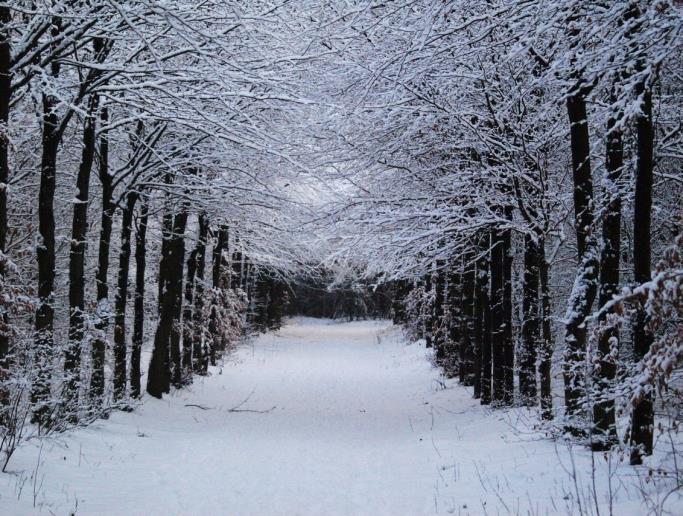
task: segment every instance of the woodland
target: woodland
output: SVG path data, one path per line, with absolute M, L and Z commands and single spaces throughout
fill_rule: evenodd
M 595 460 L 617 460 L 641 483 L 641 503 L 633 513 L 675 514 L 682 509 L 683 327 L 683 4 L 677 0 L 247 0 L 0 0 L 0 466 L 7 472 L 21 449 L 140 409 L 155 399 L 172 399 L 213 380 L 246 341 L 265 342 L 302 316 L 351 321 L 391 320 L 404 345 L 418 346 L 448 389 L 464 389 L 490 419 L 523 412 L 530 428 L 549 442 L 568 443 Z M 628 514 L 603 505 L 596 500 L 568 508 L 570 514 Z M 327 507 L 328 513 L 354 514 L 364 511 Z

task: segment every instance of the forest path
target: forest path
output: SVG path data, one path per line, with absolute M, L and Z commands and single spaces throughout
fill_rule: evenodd
M 385 321 L 345 323 L 297 318 L 276 333 L 261 336 L 241 346 L 221 368 L 213 368 L 212 375 L 160 401 L 148 397 L 135 413 L 114 413 L 110 419 L 42 443 L 28 443 L 17 452 L 10 465 L 15 474 L 0 478 L 0 514 L 65 514 L 176 515 L 366 514 L 371 515 L 454 514 L 513 513 L 531 506 L 540 514 L 567 513 L 564 506 L 573 504 L 572 484 L 557 462 L 556 447 L 532 433 L 523 436 L 510 430 L 509 418 L 522 412 L 489 412 L 481 408 L 468 390 L 444 381 L 430 363 L 423 346 L 406 344 L 399 332 Z M 37 483 L 30 478 L 37 465 Z

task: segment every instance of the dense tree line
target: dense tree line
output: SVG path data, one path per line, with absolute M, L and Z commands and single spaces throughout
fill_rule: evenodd
M 390 283 L 382 283 L 360 280 L 356 277 L 336 278 L 333 270 L 323 267 L 312 267 L 312 271 L 305 275 L 295 276 L 290 282 L 290 293 L 288 297 L 287 313 L 291 315 L 302 315 L 311 317 L 337 319 L 350 321 L 368 319 L 386 319 L 391 317 L 391 304 L 394 297 L 394 286 Z
M 622 441 L 630 446 L 632 464 L 653 451 L 656 406 L 680 409 L 680 399 L 669 380 L 681 363 L 681 284 L 680 254 L 683 192 L 681 176 L 682 13 L 675 1 L 621 1 L 606 3 L 571 0 L 544 2 L 463 0 L 454 2 L 362 4 L 346 25 L 340 9 L 327 18 L 333 28 L 320 37 L 338 57 L 334 63 L 349 80 L 326 88 L 330 98 L 339 99 L 342 141 L 328 148 L 340 157 L 329 174 L 336 187 L 327 215 L 331 238 L 342 244 L 337 257 L 397 283 L 394 318 L 433 349 L 436 362 L 465 385 L 472 386 L 482 404 L 539 406 L 543 419 L 558 418 L 560 428 L 588 441 L 594 450 L 606 450 Z M 558 399 L 554 383 L 561 375 L 564 395 Z
M 292 200 L 279 188 L 288 171 L 298 168 L 276 122 L 296 104 L 279 82 L 284 73 L 274 51 L 255 60 L 255 52 L 269 41 L 263 30 L 282 4 L 258 2 L 244 8 L 225 2 L 77 2 L 57 0 L 29 2 L 18 1 L 0 3 L 0 404 L 3 451 L 9 452 L 28 418 L 42 432 L 89 421 L 117 407 L 125 408 L 145 390 L 155 398 L 192 381 L 193 375 L 204 375 L 251 325 L 263 330 L 279 325 L 285 299 L 260 292 L 266 277 L 287 274 L 297 250 L 296 242 L 283 246 Z M 268 313 L 252 317 L 255 305 Z
M 14 0 L 0 3 L 0 390 L 5 437 L 15 435 L 26 414 L 41 431 L 86 422 L 147 392 L 157 398 L 205 373 L 250 325 L 259 330 L 278 327 L 286 310 L 320 310 L 320 315 L 380 315 L 391 309 L 394 320 L 433 349 L 435 361 L 485 404 L 539 406 L 541 415 L 599 450 L 629 442 L 633 464 L 652 452 L 656 411 L 665 404 L 680 411 L 680 400 L 669 381 L 683 358 L 681 331 L 682 66 L 683 40 L 680 6 L 674 0 L 556 0 L 540 3 L 521 0 L 240 2 Z M 297 274 L 307 278 L 291 289 L 285 280 Z

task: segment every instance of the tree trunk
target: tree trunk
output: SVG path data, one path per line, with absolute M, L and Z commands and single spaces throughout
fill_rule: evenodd
M 434 297 L 434 316 L 431 330 L 433 335 L 435 351 L 435 357 L 439 365 L 443 366 L 445 358 L 445 339 L 443 334 L 444 322 L 444 303 L 445 283 L 444 262 L 441 260 L 436 263 L 436 269 L 433 274 L 434 288 L 435 288 Z
M 111 310 L 108 297 L 108 276 L 110 245 L 113 217 L 115 206 L 112 200 L 113 194 L 113 178 L 110 174 L 108 164 L 109 145 L 107 132 L 103 132 L 100 137 L 99 152 L 99 177 L 102 188 L 102 205 L 98 257 L 98 265 L 96 275 L 97 305 L 97 318 L 95 326 L 98 333 L 93 341 L 92 348 L 92 371 L 90 388 L 92 401 L 95 405 L 100 405 L 103 401 L 105 377 L 104 373 L 106 342 L 106 332 L 108 327 Z M 103 108 L 101 112 L 101 124 L 104 128 L 108 122 L 108 108 Z
M 162 254 L 160 264 L 160 270 L 165 270 L 165 285 L 161 291 L 160 313 L 154 340 L 154 345 L 148 373 L 147 392 L 154 397 L 161 398 L 163 394 L 169 392 L 171 381 L 175 384 L 179 384 L 181 368 L 181 358 L 179 346 L 179 330 L 174 328 L 179 319 L 182 294 L 182 283 L 184 259 L 184 235 L 187 218 L 187 211 L 183 208 L 173 219 L 172 233 L 163 237 L 172 240 L 164 246 L 162 242 Z M 172 369 L 169 369 L 169 356 Z M 176 343 L 174 333 L 178 335 Z
M 204 372 L 203 339 L 203 326 L 204 322 L 203 317 L 205 299 L 204 298 L 204 282 L 205 268 L 206 246 L 209 229 L 209 223 L 206 214 L 200 213 L 198 222 L 199 226 L 196 259 L 196 273 L 195 304 L 192 316 L 193 320 L 192 353 L 192 368 L 195 373 L 200 374 Z
M 169 247 L 172 241 L 173 223 L 173 213 L 169 198 L 171 194 L 167 193 L 165 201 L 166 205 L 162 219 L 162 230 L 161 257 L 169 255 Z M 161 306 L 163 301 L 163 297 L 167 284 L 168 270 L 164 267 L 160 267 L 158 271 L 158 291 L 157 300 L 159 313 L 161 313 Z M 171 174 L 167 173 L 164 180 L 167 186 L 173 183 L 173 179 Z
M 162 218 L 162 233 L 161 254 L 159 268 L 158 308 L 159 314 L 147 379 L 147 392 L 154 397 L 161 398 L 163 394 L 170 391 L 169 348 L 170 340 L 170 329 L 173 318 L 173 301 L 169 293 L 169 289 L 165 278 L 170 267 L 171 257 L 171 246 L 169 241 L 172 237 L 172 225 L 173 217 L 170 211 L 171 207 L 167 205 L 166 210 Z
M 424 280 L 426 305 L 423 306 L 424 318 L 425 318 L 423 327 L 424 336 L 427 348 L 431 348 L 433 344 L 432 330 L 433 326 L 433 308 L 434 308 L 432 300 L 433 293 L 432 272 L 426 274 Z
M 8 126 L 11 92 L 11 37 L 9 31 L 9 26 L 11 22 L 11 13 L 8 5 L 0 6 L 0 295 L 4 295 L 5 274 L 6 268 L 5 258 L 8 227 L 8 203 L 7 192 L 9 177 L 9 130 Z M 7 377 L 9 364 L 7 359 L 9 351 L 9 319 L 6 310 L 1 310 L 0 315 L 0 386 Z M 4 406 L 9 402 L 8 395 L 3 385 L 0 389 L 0 405 Z
M 240 288 L 245 291 L 247 295 L 247 299 L 249 299 L 250 293 L 249 294 L 250 287 L 250 283 L 249 279 L 251 268 L 251 262 L 248 255 L 244 254 L 242 256 L 241 269 L 241 273 Z
M 193 350 L 193 313 L 194 301 L 195 279 L 197 267 L 197 258 L 199 241 L 194 250 L 189 254 L 186 265 L 187 273 L 185 283 L 183 317 L 182 323 L 183 327 L 182 344 L 182 383 L 189 384 L 192 380 L 193 364 L 192 360 Z
M 513 257 L 512 244 L 511 240 L 512 234 L 510 229 L 505 229 L 503 233 L 503 283 L 503 339 L 504 349 L 503 353 L 504 367 L 504 393 L 503 398 L 504 404 L 509 406 L 513 404 L 514 400 L 514 366 L 515 348 L 513 334 L 512 315 L 513 311 L 512 288 Z M 505 213 L 508 220 L 512 221 L 512 207 L 506 207 Z
M 170 331 L 170 355 L 172 367 L 172 374 L 171 381 L 176 388 L 180 388 L 182 384 L 182 356 L 180 347 L 182 326 L 181 320 L 182 308 L 182 293 L 185 253 L 185 241 L 184 236 L 188 215 L 187 210 L 184 205 L 174 219 L 171 257 L 172 256 L 171 266 L 168 271 L 170 275 L 167 280 L 167 289 L 172 293 L 173 309 L 173 319 Z
M 490 274 L 491 282 L 490 300 L 491 310 L 490 320 L 492 359 L 492 388 L 491 397 L 492 403 L 499 404 L 503 403 L 505 398 L 504 355 L 504 293 L 504 256 L 505 252 L 503 232 L 498 228 L 493 228 L 491 242 Z
M 586 341 L 586 333 L 585 320 L 589 313 L 596 294 L 599 265 L 597 243 L 593 233 L 593 191 L 588 124 L 585 99 L 580 90 L 567 97 L 567 111 L 570 124 L 570 131 L 574 192 L 575 225 L 579 264 L 573 290 L 570 297 L 566 323 L 565 344 L 563 370 L 565 387 L 565 412 L 568 422 L 568 428 L 575 433 L 581 433 L 580 427 L 571 421 L 581 415 L 581 402 L 585 392 L 584 385 L 584 376 Z
M 633 241 L 634 271 L 634 281 L 639 285 L 651 280 L 651 222 L 654 152 L 654 131 L 652 117 L 652 92 L 649 85 L 641 83 L 636 92 L 642 97 L 641 110 L 636 121 L 637 145 L 637 160 L 634 211 L 634 237 Z M 651 455 L 653 448 L 654 414 L 652 393 L 645 393 L 633 408 L 631 427 L 631 464 L 642 464 L 642 455 Z M 653 340 L 652 335 L 648 328 L 648 318 L 644 306 L 640 304 L 636 311 L 633 332 L 634 357 L 638 360 L 642 359 L 649 350 Z
M 521 348 L 519 352 L 519 379 L 520 395 L 523 403 L 532 406 L 536 404 L 537 391 L 536 374 L 536 360 L 537 356 L 536 347 L 539 342 L 540 317 L 539 302 L 539 266 L 540 256 L 538 243 L 532 235 L 527 234 L 524 238 L 525 247 L 524 254 L 524 266 L 522 312 L 522 331 Z
M 84 124 L 82 156 L 76 183 L 76 196 L 73 213 L 69 269 L 69 338 L 65 352 L 64 368 L 65 378 L 63 409 L 67 418 L 72 422 L 77 421 L 78 397 L 80 378 L 81 348 L 84 336 L 85 280 L 85 254 L 87 246 L 88 214 L 90 177 L 95 157 L 96 139 L 96 127 L 95 118 L 98 102 L 97 96 L 91 97 Z
M 118 284 L 115 302 L 114 335 L 114 363 L 113 388 L 114 400 L 120 400 L 125 396 L 126 384 L 126 312 L 128 293 L 128 285 L 131 249 L 132 222 L 135 205 L 139 196 L 137 192 L 131 191 L 127 193 L 122 215 L 121 232 L 121 247 L 119 257 Z
M 450 378 L 455 377 L 459 372 L 459 360 L 460 324 L 460 275 L 459 266 L 455 259 L 450 263 L 447 285 L 447 291 L 446 295 L 449 314 L 449 323 L 446 346 L 446 359 L 444 367 L 446 375 Z
M 406 280 L 396 280 L 394 288 L 394 296 L 392 302 L 392 308 L 393 316 L 392 318 L 393 324 L 398 325 L 406 322 L 405 317 L 405 308 L 404 303 L 406 295 L 410 292 L 410 283 Z
M 38 305 L 35 317 L 35 335 L 36 375 L 31 392 L 31 400 L 34 404 L 33 422 L 43 425 L 47 424 L 51 409 L 48 404 L 50 385 L 51 356 L 54 344 L 53 335 L 54 316 L 55 244 L 54 198 L 56 183 L 56 169 L 58 149 L 60 140 L 57 110 L 58 100 L 50 94 L 43 94 L 42 99 L 43 108 L 42 123 L 42 148 L 38 210 L 39 220 L 39 237 L 36 251 L 38 266 Z M 53 72 L 53 76 L 59 75 Z
M 230 287 L 228 285 L 222 285 L 222 281 L 224 260 L 223 252 L 227 250 L 228 244 L 228 228 L 225 226 L 221 226 L 218 231 L 217 241 L 213 251 L 212 274 L 212 283 L 214 288 Z
M 489 273 L 489 236 L 487 232 L 485 237 L 481 238 L 481 244 L 480 255 L 477 261 L 477 271 L 475 285 L 475 339 L 480 352 L 481 359 L 480 376 L 480 399 L 483 406 L 491 403 L 491 369 L 492 365 L 490 316 L 489 287 L 488 281 Z
M 475 352 L 473 340 L 473 317 L 474 285 L 475 279 L 473 258 L 470 252 L 463 255 L 463 266 L 461 308 L 462 318 L 460 350 L 461 348 L 459 374 L 461 384 L 467 386 L 472 386 L 474 381 L 475 374 Z M 478 397 L 478 388 L 475 384 L 475 397 Z
M 140 397 L 141 391 L 141 352 L 144 336 L 144 322 L 145 314 L 144 303 L 145 281 L 146 257 L 146 235 L 148 220 L 148 204 L 145 200 L 140 208 L 139 221 L 136 234 L 136 251 L 135 255 L 136 265 L 136 286 L 134 304 L 134 324 L 132 341 L 130 378 L 131 396 L 136 399 Z
M 447 350 L 447 365 L 445 368 L 447 376 L 452 377 L 459 375 L 460 369 L 459 360 L 460 362 L 459 354 L 461 343 L 461 297 L 462 293 L 461 282 L 462 277 L 461 273 L 459 260 L 453 260 L 450 266 L 447 297 L 450 315 L 449 320 L 449 326 Z
M 230 288 L 234 290 L 241 288 L 242 272 L 242 253 L 237 250 L 233 252 L 231 261 L 232 271 L 231 275 Z
M 600 265 L 599 307 L 605 306 L 618 292 L 619 280 L 621 230 L 621 196 L 618 185 L 623 167 L 623 147 L 622 130 L 618 127 L 615 116 L 611 116 L 607 122 L 606 161 L 606 175 L 605 182 L 607 186 L 605 216 L 602 229 L 602 245 Z M 616 361 L 618 357 L 612 353 L 612 342 L 616 346 L 619 336 L 617 328 L 612 324 L 606 322 L 607 314 L 602 313 L 598 322 L 602 325 L 598 339 L 597 358 L 599 365 L 593 379 L 596 390 L 595 394 L 599 396 L 609 389 L 615 377 L 617 368 Z M 613 399 L 598 399 L 593 406 L 593 421 L 591 447 L 595 451 L 609 450 L 617 441 L 615 407 Z M 617 101 L 613 91 L 612 102 Z
M 471 321 L 470 337 L 472 352 L 472 372 L 473 396 L 476 399 L 480 399 L 482 395 L 482 375 L 483 353 L 484 347 L 482 341 L 482 321 L 480 308 L 478 305 L 479 301 L 478 270 L 476 257 L 472 254 L 469 259 L 471 260 L 471 279 L 466 279 L 465 283 L 471 283 L 465 290 L 471 290 L 471 298 L 469 318 Z
M 553 416 L 552 408 L 551 371 L 553 348 L 553 342 L 551 320 L 551 309 L 549 283 L 549 265 L 546 259 L 545 248 L 545 239 L 539 239 L 539 275 L 541 294 L 542 332 L 539 362 L 541 417 L 546 420 L 551 420 Z
M 227 226 L 221 226 L 218 231 L 217 241 L 214 247 L 213 255 L 212 272 L 213 288 L 216 289 L 230 288 L 230 271 L 226 270 L 225 263 L 225 254 L 228 249 L 229 234 Z M 218 338 L 215 334 L 218 326 L 217 316 L 217 307 L 212 306 L 209 324 L 209 329 L 212 335 L 208 345 L 208 361 L 203 368 L 205 372 L 208 367 L 209 362 L 212 366 L 216 365 L 217 353 L 219 346 Z M 216 302 L 215 294 L 212 298 L 212 303 Z

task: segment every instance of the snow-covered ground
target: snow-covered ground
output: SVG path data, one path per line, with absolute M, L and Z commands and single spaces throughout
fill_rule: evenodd
M 566 448 L 525 429 L 521 411 L 490 411 L 479 406 L 469 390 L 441 378 L 422 345 L 406 345 L 399 333 L 386 322 L 342 323 L 296 318 L 280 331 L 244 344 L 212 375 L 161 401 L 149 398 L 133 413 L 118 413 L 85 429 L 25 444 L 12 459 L 8 474 L 0 475 L 0 514 L 178 515 L 365 514 L 369 515 L 466 514 L 578 514 L 577 492 L 584 510 L 593 511 L 590 453 L 577 449 L 570 455 Z M 621 464 L 612 482 L 616 497 L 614 515 L 644 514 L 631 468 Z M 597 492 L 602 514 L 608 514 L 606 462 L 597 457 Z M 578 481 L 571 478 L 573 456 Z

